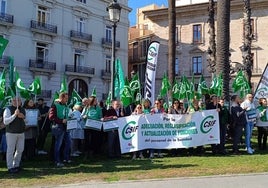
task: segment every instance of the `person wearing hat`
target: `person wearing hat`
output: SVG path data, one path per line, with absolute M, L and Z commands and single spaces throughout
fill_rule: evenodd
M 77 121 L 77 128 L 75 129 L 70 130 L 71 142 L 71 156 L 74 157 L 78 157 L 81 153 L 78 149 L 79 140 L 84 140 L 84 132 L 83 128 L 84 124 L 82 122 L 81 114 L 82 108 L 82 104 L 81 102 L 77 102 L 73 107 L 73 110 L 70 116 L 71 116 L 72 119 L 76 119 Z

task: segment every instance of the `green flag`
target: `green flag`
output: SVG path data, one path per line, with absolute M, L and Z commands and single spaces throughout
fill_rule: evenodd
M 92 92 L 91 96 L 96 97 L 97 97 L 96 91 L 96 87 L 94 87 L 92 91 Z
M 0 39 L 0 58 L 2 58 L 3 53 L 9 41 L 1 36 Z
M 115 66 L 114 83 L 114 96 L 115 98 L 119 98 L 123 91 L 124 87 L 124 73 L 122 68 L 121 61 L 118 59 L 116 59 Z
M 35 95 L 40 95 L 41 93 L 41 84 L 40 79 L 38 76 L 37 79 L 36 77 L 30 85 L 28 89 L 29 92 Z
M 125 105 L 125 107 L 129 105 L 133 102 L 133 95 L 131 89 L 130 89 L 128 80 L 126 77 L 125 82 L 125 83 L 123 91 L 121 96 L 121 100 L 123 104 L 124 107 Z
M 72 97 L 69 97 L 68 105 L 69 107 L 73 107 L 76 103 L 81 102 L 82 102 L 82 99 L 75 89 L 73 89 L 71 96 Z
M 171 86 L 168 79 L 166 75 L 166 73 L 164 73 L 164 75 L 162 79 L 162 86 L 160 92 L 160 96 L 162 97 L 167 95 L 169 90 L 170 90 Z
M 6 83 L 6 70 L 4 67 L 4 69 L 0 76 L 0 100 L 4 100 L 5 94 L 5 89 L 6 85 L 5 87 Z
M 237 74 L 233 82 L 232 87 L 235 93 L 236 92 L 238 91 L 245 85 L 246 79 L 242 71 L 240 70 Z
M 216 94 L 218 97 L 222 96 L 223 85 L 223 81 L 222 74 L 221 72 L 220 74 L 217 78 L 218 85 Z
M 216 95 L 217 93 L 218 83 L 218 79 L 216 75 L 214 75 L 212 79 L 211 85 L 209 89 L 209 92 L 212 96 L 213 94 Z
M 25 99 L 30 99 L 31 97 L 29 92 L 24 85 L 24 84 L 21 79 L 17 70 L 15 70 L 15 74 L 16 86 L 16 90 L 17 88 L 20 93 L 20 96 Z
M 60 93 L 63 92 L 68 92 L 67 88 L 67 84 L 66 75 L 65 76 L 64 74 L 63 79 L 61 83 Z
M 112 99 L 111 95 L 112 95 L 110 91 L 108 95 L 108 96 L 105 102 L 107 108 L 108 110 L 111 105 L 112 101 L 111 97 Z
M 184 76 L 182 76 L 180 87 L 179 92 L 179 99 L 182 99 L 180 100 L 188 98 L 187 97 L 187 86 L 188 88 L 187 83 L 189 81 L 184 81 L 188 79 Z
M 198 86 L 196 94 L 196 98 L 199 99 L 201 99 L 203 95 L 208 93 L 208 89 L 205 81 L 203 76 L 202 74 L 199 80 Z
M 53 100 L 52 102 L 53 104 L 55 100 L 59 99 L 59 93 L 56 91 L 53 96 Z
M 195 95 L 195 89 L 194 82 L 194 78 L 192 75 L 192 79 L 190 84 L 188 81 L 188 88 L 186 92 L 187 92 L 187 99 L 189 100 L 193 100 Z
M 176 80 L 174 84 L 173 83 L 172 92 L 172 96 L 173 98 L 178 100 L 180 96 L 180 84 L 182 83 L 178 83 Z

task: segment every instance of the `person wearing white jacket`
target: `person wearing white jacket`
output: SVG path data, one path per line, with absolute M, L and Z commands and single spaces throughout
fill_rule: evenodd
M 245 99 L 244 102 L 241 103 L 241 107 L 246 111 L 246 116 L 247 122 L 246 126 L 245 139 L 246 149 L 248 154 L 253 154 L 254 152 L 254 151 L 251 147 L 251 141 L 250 141 L 252 136 L 252 132 L 254 127 L 254 125 L 256 122 L 257 114 L 255 106 L 253 102 L 253 98 L 252 94 L 247 94 Z

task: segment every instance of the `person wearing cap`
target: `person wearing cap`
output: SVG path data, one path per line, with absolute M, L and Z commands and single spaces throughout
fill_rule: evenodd
M 82 103 L 80 102 L 78 102 L 73 106 L 73 110 L 70 116 L 71 116 L 72 119 L 76 119 L 77 121 L 77 128 L 75 129 L 70 130 L 70 134 L 72 142 L 71 143 L 71 156 L 74 157 L 78 157 L 81 153 L 78 149 L 79 140 L 84 140 L 84 133 L 82 120 L 81 115 L 82 107 Z
M 3 121 L 6 126 L 6 136 L 7 146 L 6 159 L 8 171 L 10 173 L 17 173 L 21 169 L 20 165 L 21 163 L 21 159 L 24 148 L 24 142 L 25 138 L 24 134 L 25 128 L 25 110 L 21 105 L 21 99 L 18 97 L 13 97 L 11 102 L 11 106 L 8 106 L 4 111 L 3 117 Z

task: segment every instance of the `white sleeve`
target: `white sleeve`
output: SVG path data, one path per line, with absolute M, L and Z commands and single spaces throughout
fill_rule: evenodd
M 13 120 L 14 122 L 14 120 L 16 117 L 16 115 L 15 114 L 11 115 L 11 113 L 9 109 L 7 107 L 4 111 L 3 118 L 3 123 L 6 125 L 10 124 Z

